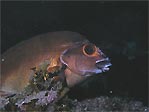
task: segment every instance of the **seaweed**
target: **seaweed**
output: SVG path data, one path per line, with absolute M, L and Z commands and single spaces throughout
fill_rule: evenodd
M 47 71 L 48 64 L 47 61 L 45 61 L 37 67 L 32 68 L 33 72 L 34 70 L 33 76 L 30 80 L 28 85 L 26 86 L 22 92 L 13 96 L 10 96 L 6 98 L 1 98 L 0 101 L 1 107 L 0 105 L 0 110 L 13 111 L 38 111 L 43 111 L 43 110 L 47 105 L 52 104 L 61 98 L 61 92 L 64 93 L 66 93 L 62 91 L 65 90 L 64 82 L 59 80 L 55 80 L 55 77 L 58 77 L 58 75 L 61 70 L 61 68 L 59 67 L 54 68 L 54 72 L 52 68 L 52 72 Z M 32 108 L 33 107 L 35 108 Z

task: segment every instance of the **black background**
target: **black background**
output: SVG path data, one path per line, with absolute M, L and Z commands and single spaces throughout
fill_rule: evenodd
M 89 1 L 81 2 L 51 2 L 34 2 L 2 2 L 1 7 L 1 54 L 9 48 L 21 41 L 32 37 L 33 36 L 44 33 L 54 31 L 66 30 L 78 32 L 84 35 L 86 35 L 89 40 L 99 46 L 110 58 L 113 65 L 108 72 L 103 74 L 106 79 L 106 89 L 104 89 L 104 95 L 125 96 L 131 97 L 137 100 L 142 101 L 146 106 L 148 99 L 148 80 L 147 61 L 148 54 L 147 50 L 148 30 L 148 2 L 102 2 L 98 1 L 94 2 Z M 88 97 L 99 96 L 102 90 L 100 86 L 101 82 L 97 80 L 100 76 L 98 75 L 94 82 L 90 82 L 90 87 L 79 92 L 75 93 L 75 90 L 72 90 L 71 94 L 75 97 L 79 97 L 83 96 Z M 114 92 L 110 94 L 109 91 Z M 134 47 L 129 47 L 131 45 Z M 133 56 L 133 58 L 129 57 Z

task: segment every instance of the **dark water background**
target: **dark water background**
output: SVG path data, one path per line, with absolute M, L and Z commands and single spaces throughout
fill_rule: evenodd
M 112 66 L 110 71 L 96 76 L 91 78 L 89 82 L 83 86 L 77 87 L 73 89 L 70 93 L 70 97 L 75 98 L 81 99 L 103 95 L 113 96 L 130 97 L 133 99 L 141 101 L 146 105 L 148 105 L 148 42 L 148 2 L 101 2 L 95 1 L 97 2 L 2 2 L 1 7 L 1 54 L 9 48 L 23 40 L 30 38 L 33 36 L 44 33 L 54 31 L 66 30 L 78 32 L 84 35 L 86 35 L 89 40 L 99 46 L 110 58 L 113 65 Z

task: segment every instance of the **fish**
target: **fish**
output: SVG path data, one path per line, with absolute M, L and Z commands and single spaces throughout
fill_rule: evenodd
M 58 31 L 56 32 L 50 32 L 33 37 L 27 40 L 25 40 L 18 44 L 12 47 L 2 54 L 1 59 L 1 83 L 0 81 L 1 86 L 0 91 L 8 93 L 16 93 L 20 92 L 26 87 L 30 80 L 32 71 L 31 68 L 35 67 L 39 65 L 46 60 L 52 59 L 50 64 L 48 68 L 49 68 L 60 65 L 65 65 L 66 67 L 64 71 L 64 74 L 68 87 L 72 87 L 78 84 L 87 78 L 87 77 L 92 76 L 95 74 L 98 74 L 109 70 L 109 68 L 111 65 L 110 59 L 94 44 L 87 40 L 85 36 L 79 33 L 70 31 Z

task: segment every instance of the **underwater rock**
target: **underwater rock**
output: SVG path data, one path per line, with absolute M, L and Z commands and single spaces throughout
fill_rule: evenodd
M 80 102 L 77 101 L 72 104 L 74 104 L 74 108 L 73 106 L 72 111 L 76 112 L 77 110 L 77 112 L 88 111 L 99 111 L 99 110 L 103 112 L 107 112 L 108 111 L 112 112 L 119 111 L 126 111 L 137 112 L 135 111 L 140 112 L 148 112 L 149 110 L 149 108 L 148 107 L 144 107 L 142 103 L 143 102 L 135 101 L 131 100 L 127 98 L 116 97 L 100 96 L 102 97 L 98 97 L 93 99 L 87 99 Z

